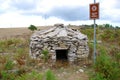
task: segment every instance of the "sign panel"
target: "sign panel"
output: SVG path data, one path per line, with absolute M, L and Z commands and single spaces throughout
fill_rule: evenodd
M 99 3 L 94 3 L 96 4 L 90 4 L 90 19 L 99 19 Z

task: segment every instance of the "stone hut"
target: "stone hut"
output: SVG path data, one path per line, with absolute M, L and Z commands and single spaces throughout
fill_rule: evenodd
M 41 58 L 42 54 L 42 50 L 48 49 L 46 50 L 48 50 L 50 55 L 50 59 L 54 61 L 59 60 L 66 60 L 70 62 L 78 61 L 82 59 L 87 58 L 89 53 L 89 49 L 87 43 L 88 39 L 87 36 L 81 33 L 77 30 L 75 30 L 71 29 L 66 26 L 65 26 L 62 24 L 55 24 L 53 28 L 46 30 L 38 31 L 33 34 L 30 39 L 30 56 L 33 58 Z

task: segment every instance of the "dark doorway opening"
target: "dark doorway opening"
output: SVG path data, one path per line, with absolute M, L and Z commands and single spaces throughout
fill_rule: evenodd
M 57 49 L 56 52 L 56 60 L 66 60 L 67 62 L 68 58 L 68 49 Z

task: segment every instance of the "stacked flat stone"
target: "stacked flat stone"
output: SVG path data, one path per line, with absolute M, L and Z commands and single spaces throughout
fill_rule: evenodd
M 42 54 L 42 51 L 46 49 L 48 50 L 50 55 L 51 55 L 51 59 L 55 61 L 56 59 L 56 57 L 55 50 L 60 49 L 68 49 L 68 59 L 71 63 L 72 62 L 76 60 L 78 60 L 78 61 L 82 59 L 87 58 L 89 53 L 89 49 L 87 43 L 88 39 L 86 35 L 83 34 L 76 30 L 73 30 L 62 24 L 55 24 L 53 28 L 46 30 L 38 31 L 33 34 L 30 39 L 30 56 L 33 58 L 41 58 Z

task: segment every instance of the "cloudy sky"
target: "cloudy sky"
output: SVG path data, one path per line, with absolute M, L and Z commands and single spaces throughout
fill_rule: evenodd
M 63 23 L 67 25 L 68 24 L 78 25 L 87 24 L 93 24 L 93 20 L 89 20 L 89 5 L 91 2 L 92 4 L 94 0 L 0 0 L 0 28 L 5 27 L 26 27 L 30 25 L 31 24 L 38 26 L 43 25 L 52 25 L 56 23 Z M 96 23 L 99 24 L 104 24 L 108 23 L 113 25 L 116 26 L 120 26 L 120 4 L 120 0 L 97 0 L 95 1 L 100 3 L 100 19 L 96 20 Z

